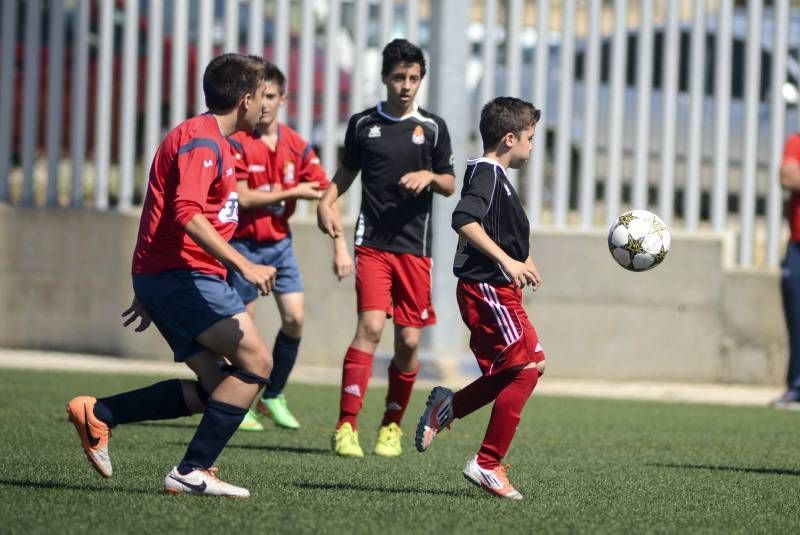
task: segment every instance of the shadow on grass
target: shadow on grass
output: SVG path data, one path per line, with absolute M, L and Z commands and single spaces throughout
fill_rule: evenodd
M 150 421 L 148 422 L 140 422 L 125 424 L 125 427 L 134 427 L 139 426 L 159 428 L 166 428 L 189 429 L 196 429 L 200 422 L 189 422 L 183 423 L 175 421 L 171 421 L 157 422 Z
M 393 488 L 382 486 L 373 486 L 345 483 L 317 483 L 295 482 L 293 486 L 304 489 L 327 490 L 351 490 L 363 492 L 371 492 L 397 494 L 425 494 L 442 495 L 458 497 L 463 497 L 465 493 L 452 491 L 414 488 L 407 487 L 403 488 Z
M 82 485 L 48 481 L 14 480 L 0 479 L 0 486 L 10 486 L 30 489 L 51 490 L 71 490 L 97 492 L 120 492 L 134 494 L 154 494 L 155 491 L 140 489 L 127 488 L 115 486 L 104 487 L 95 485 Z
M 228 443 L 225 447 L 226 450 L 230 449 L 249 450 L 284 453 L 307 454 L 330 454 L 330 449 L 322 448 L 293 447 L 291 446 L 265 445 L 235 444 Z M 169 442 L 166 444 L 182 446 L 188 446 L 188 442 L 175 441 L 173 442 Z
M 648 466 L 667 468 L 694 469 L 700 469 L 718 471 L 724 471 L 750 473 L 778 475 L 800 476 L 800 470 L 772 468 L 748 467 L 744 467 L 717 465 L 693 464 L 673 464 L 649 463 Z

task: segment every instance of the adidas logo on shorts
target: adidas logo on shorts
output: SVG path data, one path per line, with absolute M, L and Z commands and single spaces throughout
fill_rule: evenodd
M 359 385 L 355 384 L 351 384 L 353 385 L 349 385 L 344 388 L 344 392 L 353 395 L 357 397 L 361 397 L 361 393 Z

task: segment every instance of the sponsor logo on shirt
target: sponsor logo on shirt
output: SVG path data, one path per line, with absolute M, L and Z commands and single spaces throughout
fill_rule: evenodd
M 284 182 L 288 184 L 293 184 L 295 181 L 295 165 L 293 161 L 286 161 L 284 168 Z
M 234 174 L 234 169 L 232 168 L 227 168 L 225 172 L 225 176 L 230 176 Z
M 371 138 L 376 138 L 381 137 L 381 129 L 379 125 L 376 125 L 371 127 L 368 133 L 368 137 Z
M 511 191 L 508 185 L 507 184 L 503 184 L 505 190 L 507 194 L 507 196 L 511 196 Z
M 419 145 L 424 144 L 425 140 L 424 129 L 419 125 L 417 125 L 414 130 L 412 134 L 412 142 Z
M 266 166 L 258 164 L 253 164 L 248 167 L 248 171 L 251 172 L 265 172 L 266 170 Z
M 213 160 L 208 159 L 210 160 L 204 160 L 203 162 L 203 166 L 206 168 L 210 167 L 214 164 Z
M 229 194 L 228 200 L 219 212 L 218 217 L 221 223 L 238 223 L 238 193 L 234 191 Z

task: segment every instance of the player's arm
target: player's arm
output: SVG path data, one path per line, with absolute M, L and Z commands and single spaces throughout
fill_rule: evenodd
M 511 280 L 517 287 L 522 288 L 529 283 L 537 289 L 539 283 L 538 272 L 526 262 L 520 262 L 513 259 L 498 245 L 489 237 L 479 222 L 473 221 L 457 228 L 458 234 L 466 239 L 476 249 L 498 263 Z
M 193 215 L 185 225 L 186 232 L 195 242 L 207 252 L 212 255 L 230 269 L 235 269 L 249 282 L 258 287 L 262 295 L 267 295 L 274 285 L 277 270 L 271 266 L 266 266 L 252 263 L 237 251 L 215 230 L 213 226 L 203 214 L 198 212 Z
M 400 180 L 400 185 L 407 190 L 415 195 L 419 195 L 423 191 L 430 185 L 433 191 L 446 197 L 452 195 L 455 190 L 455 178 L 453 174 L 439 174 L 426 170 L 411 172 L 404 175 Z
M 243 209 L 257 209 L 262 208 L 279 203 L 286 200 L 294 199 L 317 200 L 321 198 L 322 192 L 318 190 L 319 182 L 304 182 L 299 184 L 295 187 L 290 189 L 275 191 L 263 191 L 256 189 L 251 189 L 246 180 L 239 180 L 237 183 L 237 190 L 239 197 L 239 206 Z
M 333 272 L 340 281 L 354 272 L 354 263 L 349 251 L 349 247 L 343 232 L 340 232 L 333 240 Z M 339 219 L 341 219 L 338 205 L 334 202 L 333 209 Z
M 320 200 L 317 209 L 317 220 L 319 229 L 333 238 L 343 236 L 343 228 L 341 220 L 341 214 L 336 206 L 336 202 L 339 196 L 347 191 L 359 173 L 342 165 L 337 171 L 333 179 Z
M 780 173 L 780 178 L 781 186 L 785 189 L 794 192 L 800 192 L 800 135 L 793 135 L 786 141 Z
M 542 283 L 542 279 L 537 267 L 534 262 L 531 256 L 529 256 L 524 263 L 535 273 L 536 277 L 535 282 L 531 282 L 532 290 L 534 291 L 538 290 Z

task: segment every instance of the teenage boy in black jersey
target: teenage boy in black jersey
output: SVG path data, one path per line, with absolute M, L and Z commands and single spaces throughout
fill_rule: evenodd
M 445 123 L 441 118 L 418 107 L 414 99 L 427 70 L 422 50 L 405 40 L 396 38 L 383 49 L 382 80 L 386 87 L 386 100 L 350 118 L 346 134 L 343 162 L 318 206 L 318 222 L 321 230 L 334 238 L 342 234 L 341 220 L 333 207 L 337 198 L 346 191 L 360 171 L 362 186 L 362 202 L 355 233 L 358 328 L 344 358 L 339 419 L 332 442 L 334 452 L 345 457 L 364 457 L 358 439 L 356 422 L 371 374 L 373 355 L 379 342 L 387 317 L 392 317 L 395 325 L 395 353 L 389 368 L 389 384 L 384 415 L 374 453 L 391 458 L 401 454 L 401 420 L 409 400 L 418 369 L 418 347 L 421 329 L 436 322 L 431 302 L 431 210 L 433 193 L 450 196 L 455 188 L 451 142 Z
M 456 393 L 442 387 L 433 388 L 416 432 L 416 446 L 419 451 L 427 450 L 435 436 L 456 418 L 462 418 L 492 401 L 494 405 L 484 440 L 477 454 L 468 460 L 463 472 L 467 480 L 500 497 L 518 500 L 523 497 L 508 481 L 506 467 L 499 463 L 506 454 L 517 428 L 522 410 L 544 370 L 545 357 L 537 335 L 522 305 L 522 290 L 527 284 L 537 291 L 542 280 L 529 253 L 529 223 L 520 200 L 504 171 L 508 168 L 519 168 L 530 156 L 535 126 L 541 114 L 532 104 L 513 97 L 498 97 L 483 107 L 479 127 L 484 147 L 484 157 L 468 161 L 460 200 L 452 216 L 452 227 L 460 234 L 453 270 L 458 279 L 457 299 L 462 318 L 471 332 L 470 346 L 484 375 Z

